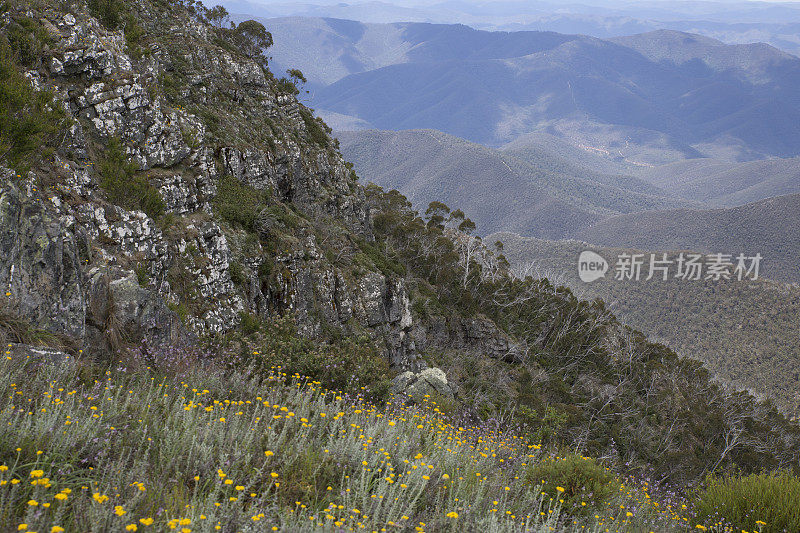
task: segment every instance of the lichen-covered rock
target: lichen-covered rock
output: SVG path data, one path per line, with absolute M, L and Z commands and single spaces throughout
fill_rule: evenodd
M 461 323 L 461 334 L 465 345 L 472 346 L 474 350 L 482 351 L 486 356 L 508 362 L 523 362 L 527 352 L 524 345 L 515 342 L 490 320 L 483 317 L 478 317 L 473 319 L 465 320 Z
M 86 308 L 82 287 L 83 280 L 82 267 L 75 235 L 64 226 L 55 212 L 44 204 L 31 182 L 20 183 L 21 187 L 14 186 L 15 174 L 7 168 L 0 168 L 0 251 L 0 286 L 11 310 L 43 329 L 79 338 L 85 333 L 84 317 Z
M 448 399 L 454 399 L 454 393 L 450 385 L 444 372 L 440 368 L 427 368 L 416 374 L 410 371 L 403 372 L 393 379 L 390 390 L 394 394 L 404 394 L 418 401 L 426 397 L 440 397 Z
M 46 329 L 71 336 L 81 343 L 110 350 L 120 342 L 174 343 L 195 335 L 223 333 L 237 327 L 242 315 L 293 314 L 303 335 L 315 338 L 331 331 L 372 336 L 394 368 L 418 372 L 425 367 L 415 339 L 409 291 L 405 280 L 383 271 L 362 256 L 357 268 L 351 259 L 363 253 L 352 243 L 374 242 L 365 194 L 320 123 L 257 62 L 221 45 L 211 28 L 188 16 L 180 26 L 168 18 L 181 10 L 141 0 L 132 0 L 129 5 L 150 37 L 169 34 L 170 39 L 149 38 L 146 53 L 131 55 L 123 32 L 107 30 L 81 6 L 66 14 L 44 9 L 35 15 L 51 37 L 43 65 L 26 73 L 36 88 L 50 88 L 73 119 L 47 169 L 35 171 L 28 183 L 47 183 L 47 192 L 13 188 L 17 177 L 3 174 L 0 239 L 8 253 L 0 259 L 0 282 L 9 289 L 20 313 Z M 104 152 L 111 138 L 118 139 L 127 160 L 136 164 L 138 187 L 151 187 L 160 197 L 165 215 L 151 218 L 132 201 L 114 206 L 105 190 Z M 253 228 L 225 218 L 216 210 L 221 183 L 228 176 L 260 194 L 260 212 Z M 348 260 L 339 263 L 340 244 Z
M 125 341 L 132 342 L 145 342 L 152 346 L 173 345 L 182 343 L 190 338 L 176 313 L 169 309 L 162 298 L 154 291 L 141 287 L 135 274 L 114 269 L 95 269 L 91 274 L 88 287 L 90 316 L 88 322 L 97 329 L 95 336 L 103 342 Z M 89 347 L 96 351 L 96 345 Z M 115 340 L 108 336 L 116 336 Z

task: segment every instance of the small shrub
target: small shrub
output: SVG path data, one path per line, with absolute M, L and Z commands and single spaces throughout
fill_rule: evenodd
M 146 177 L 140 175 L 136 175 L 137 167 L 134 163 L 128 161 L 122 150 L 121 144 L 118 139 L 112 138 L 109 142 L 103 158 L 97 167 L 100 175 L 100 185 L 106 192 L 110 202 L 128 209 L 139 209 L 155 220 L 164 215 L 165 208 L 162 197 L 157 189 L 149 183 Z
M 141 45 L 143 35 L 144 37 L 145 32 L 141 25 L 138 24 L 132 15 L 128 15 L 125 20 L 125 24 L 124 33 L 128 50 L 131 56 L 138 60 L 146 54 L 146 52 Z
M 373 245 L 363 240 L 358 240 L 357 243 L 360 249 L 383 274 L 387 276 L 404 276 L 406 272 L 406 268 L 400 262 L 390 258 Z
M 240 317 L 239 330 L 245 335 L 251 335 L 257 332 L 261 329 L 262 325 L 262 321 L 257 315 L 249 314 L 251 313 L 241 312 Z
M 88 0 L 88 6 L 91 14 L 96 18 L 107 28 L 113 30 L 117 29 L 122 22 L 125 11 L 125 4 L 123 0 Z
M 239 226 L 249 231 L 253 231 L 259 213 L 264 206 L 265 200 L 263 193 L 239 181 L 231 175 L 224 175 L 219 183 L 214 204 L 215 213 L 225 221 L 235 226 Z
M 315 118 L 309 110 L 303 107 L 300 107 L 300 113 L 307 130 L 309 136 L 313 142 L 324 148 L 329 147 L 329 138 L 324 125 L 321 119 Z
M 10 22 L 6 28 L 6 36 L 10 46 L 20 64 L 30 67 L 35 65 L 40 59 L 44 51 L 44 45 L 51 41 L 51 37 L 41 24 L 28 17 L 21 17 Z
M 736 530 L 759 531 L 766 533 L 790 531 L 800 531 L 800 478 L 783 471 L 769 473 L 755 474 L 744 477 L 733 476 L 727 477 L 708 476 L 706 483 L 706 487 L 699 495 L 695 505 L 696 522 L 701 525 L 708 525 L 722 521 L 725 526 L 732 527 Z M 766 524 L 757 524 L 758 520 Z
M 239 262 L 231 262 L 229 266 L 229 274 L 232 282 L 238 287 L 244 287 L 247 280 L 242 266 Z
M 21 173 L 25 172 L 29 166 L 48 154 L 49 149 L 44 149 L 55 139 L 55 135 L 63 128 L 66 122 L 66 114 L 62 107 L 58 105 L 49 91 L 35 91 L 28 79 L 23 76 L 15 60 L 15 53 L 7 42 L 0 35 L 0 157 Z
M 270 257 L 265 257 L 263 262 L 258 266 L 258 277 L 261 282 L 265 284 L 269 284 L 274 265 Z
M 286 94 L 298 95 L 300 91 L 297 87 L 294 82 L 285 77 L 277 80 L 276 84 L 278 92 Z
M 528 470 L 526 480 L 532 484 L 541 484 L 543 492 L 554 499 L 563 499 L 562 509 L 564 513 L 572 515 L 584 514 L 590 508 L 595 508 L 604 502 L 608 502 L 615 493 L 617 488 L 614 483 L 614 477 L 608 470 L 591 458 L 586 458 L 576 454 L 569 454 L 565 457 L 553 457 L 545 459 Z
M 298 373 L 320 381 L 328 388 L 352 391 L 360 391 L 378 402 L 388 396 L 389 369 L 388 362 L 368 338 L 356 338 L 349 337 L 327 344 L 301 337 L 298 332 L 293 317 L 287 316 L 258 322 L 258 328 L 254 324 L 247 324 L 253 333 L 258 329 L 263 334 L 257 339 L 258 353 L 246 352 L 238 362 L 246 367 L 254 366 L 263 371 L 267 371 L 276 366 L 281 366 L 284 372 Z M 243 321 L 250 320 L 243 315 Z
M 146 263 L 138 263 L 134 269 L 137 279 L 138 284 L 143 287 L 147 287 L 150 281 L 150 276 L 148 268 Z

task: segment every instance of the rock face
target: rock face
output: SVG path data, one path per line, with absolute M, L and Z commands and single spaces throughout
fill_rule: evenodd
M 7 169 L 0 168 L 3 182 L 0 191 L 0 247 L 2 251 L 0 275 L 0 285 L 9 299 L 11 310 L 50 331 L 80 338 L 85 334 L 85 319 L 86 306 L 83 285 L 84 275 L 79 254 L 78 238 L 61 221 L 56 214 L 40 201 L 32 184 L 23 189 L 10 185 L 15 173 Z
M 26 73 L 36 88 L 51 90 L 73 119 L 52 159 L 24 176 L 0 165 L 0 284 L 8 295 L 3 305 L 43 329 L 71 337 L 88 352 L 110 353 L 121 343 L 175 344 L 236 328 L 243 315 L 294 314 L 302 334 L 316 338 L 332 331 L 369 336 L 380 343 L 393 368 L 415 372 L 409 391 L 433 390 L 452 396 L 445 377 L 425 368 L 420 349 L 468 349 L 508 361 L 517 361 L 525 352 L 485 318 L 457 324 L 422 323 L 412 317 L 410 291 L 402 275 L 378 267 L 367 252 L 373 239 L 365 193 L 320 123 L 257 62 L 219 45 L 209 27 L 168 7 L 139 0 L 130 3 L 150 36 L 170 35 L 170 40 L 151 39 L 134 58 L 122 31 L 109 31 L 79 7 L 68 14 L 49 9 L 32 15 L 52 36 L 41 64 Z M 113 139 L 122 147 L 123 155 L 163 204 L 163 214 L 151 216 L 123 201 L 111 202 L 103 184 L 103 160 Z M 218 208 L 232 183 L 250 196 L 229 198 L 230 217 Z M 255 221 L 235 212 L 252 199 Z M 174 18 L 178 12 L 184 17 L 177 28 Z
M 214 207 L 223 175 L 266 196 L 270 205 L 290 205 L 299 210 L 290 216 L 318 223 L 326 221 L 367 242 L 372 239 L 364 193 L 328 137 L 305 140 L 311 128 L 321 128 L 291 95 L 280 91 L 274 79 L 257 62 L 211 43 L 210 28 L 188 17 L 177 33 L 169 14 L 159 13 L 146 0 L 131 3 L 152 35 L 173 35 L 171 43 L 150 42 L 147 53 L 132 58 L 123 33 L 107 30 L 86 12 L 60 13 L 54 9 L 34 14 L 51 35 L 46 60 L 27 74 L 37 89 L 51 89 L 73 118 L 68 132 L 49 167 L 23 176 L 0 166 L 0 281 L 10 310 L 42 328 L 74 338 L 88 350 L 110 350 L 117 341 L 170 344 L 236 327 L 242 314 L 294 313 L 304 335 L 321 335 L 326 327 L 366 331 L 385 344 L 386 355 L 397 367 L 418 369 L 418 356 L 409 334 L 412 326 L 409 295 L 403 280 L 371 270 L 355 274 L 331 262 L 329 248 L 308 223 L 288 229 L 269 217 L 259 221 L 260 240 L 220 220 Z M 128 159 L 158 192 L 167 218 L 160 220 L 106 201 L 97 165 L 111 139 L 118 139 Z M 208 132 L 209 119 L 186 110 L 225 106 L 234 136 Z M 279 249 L 265 250 L 265 241 L 279 239 Z

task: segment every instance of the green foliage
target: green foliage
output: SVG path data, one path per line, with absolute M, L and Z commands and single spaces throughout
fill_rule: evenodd
M 518 419 L 529 428 L 530 434 L 533 441 L 538 442 L 549 442 L 557 435 L 559 431 L 566 423 L 568 419 L 567 414 L 549 405 L 544 406 L 542 415 L 527 405 L 521 405 L 519 410 Z M 529 373 L 526 379 L 530 379 Z
M 532 484 L 541 484 L 543 492 L 554 499 L 563 500 L 562 511 L 570 515 L 583 514 L 592 509 L 591 502 L 608 502 L 619 488 L 619 483 L 615 483 L 614 475 L 606 468 L 599 464 L 593 459 L 574 454 L 569 454 L 564 457 L 552 457 L 544 459 L 529 469 L 526 475 L 526 481 Z
M 112 30 L 116 30 L 122 22 L 126 9 L 124 0 L 88 0 L 88 5 L 91 15 L 100 20 L 105 27 Z
M 262 323 L 261 319 L 257 316 L 243 311 L 240 315 L 240 319 L 239 328 L 241 332 L 245 335 L 251 335 L 258 332 L 262 328 Z
M 285 94 L 298 95 L 300 91 L 294 82 L 289 79 L 284 77 L 276 80 L 276 86 L 279 93 Z
M 545 428 L 552 441 L 573 443 L 578 434 L 583 454 L 624 458 L 627 468 L 644 472 L 651 469 L 673 482 L 695 479 L 711 468 L 751 472 L 787 464 L 799 466 L 795 448 L 800 442 L 800 431 L 768 405 L 761 405 L 745 394 L 736 394 L 711 383 L 700 362 L 681 359 L 666 346 L 649 342 L 645 336 L 621 326 L 601 300 L 581 301 L 570 290 L 541 279 L 510 277 L 496 256 L 498 274 L 491 274 L 491 256 L 483 256 L 482 263 L 470 262 L 471 275 L 464 276 L 465 246 L 450 237 L 447 207 L 433 204 L 425 221 L 400 193 L 367 186 L 377 242 L 404 264 L 410 275 L 425 281 L 445 308 L 443 316 L 455 323 L 480 313 L 513 339 L 528 346 L 527 377 L 520 367 L 495 360 L 470 359 L 468 372 L 464 372 L 465 358 L 454 364 L 443 357 L 434 361 L 461 387 L 460 400 L 486 418 L 509 405 L 515 406 L 518 421 L 528 424 L 530 438 L 541 437 Z M 727 450 L 726 435 L 737 434 L 737 420 L 749 420 L 732 450 Z
M 508 234 L 500 234 L 505 241 L 505 251 L 516 267 L 536 262 L 540 274 L 572 287 L 583 299 L 600 298 L 613 304 L 613 312 L 629 326 L 668 343 L 676 352 L 699 359 L 716 375 L 742 389 L 758 390 L 772 399 L 781 410 L 791 416 L 800 415 L 800 375 L 796 370 L 797 333 L 800 329 L 800 287 L 763 280 L 756 282 L 741 282 L 735 279 L 727 282 L 689 281 L 677 279 L 662 280 L 657 276 L 647 282 L 635 283 L 615 279 L 611 275 L 590 284 L 579 281 L 575 268 L 569 267 L 585 246 L 578 242 L 552 241 L 522 238 Z M 646 253 L 632 249 L 591 247 L 596 252 L 610 260 L 622 253 Z M 669 254 L 670 259 L 675 260 L 677 254 Z
M 267 31 L 263 24 L 254 20 L 248 20 L 240 23 L 235 27 L 229 30 L 222 30 L 245 55 L 260 62 L 265 66 L 267 59 L 265 55 L 265 50 L 273 45 L 273 39 L 271 33 Z
M 150 281 L 150 275 L 148 266 L 145 262 L 135 264 L 134 270 L 137 277 L 137 281 L 139 285 L 143 287 L 147 287 Z
M 116 138 L 111 138 L 108 143 L 97 167 L 100 178 L 100 185 L 105 191 L 110 202 L 128 209 L 137 209 L 146 213 L 149 217 L 156 219 L 164 215 L 165 207 L 158 189 L 151 185 L 145 176 L 137 174 L 137 167 L 135 163 L 130 162 L 124 154 L 121 142 Z
M 300 83 L 306 83 L 307 79 L 299 69 L 287 69 L 287 73 L 293 81 L 294 80 L 295 84 Z
M 362 386 L 371 397 L 380 399 L 388 392 L 389 370 L 388 363 L 370 339 L 348 337 L 329 344 L 323 344 L 299 335 L 293 318 L 289 316 L 277 318 L 263 318 L 242 314 L 243 325 L 239 327 L 249 335 L 259 333 L 247 344 L 259 346 L 258 354 L 246 349 L 238 361 L 238 365 L 252 366 L 263 371 L 279 366 L 285 372 L 302 374 L 318 380 L 327 386 L 341 390 L 360 391 Z
M 129 53 L 133 58 L 138 59 L 146 55 L 146 51 L 142 47 L 142 39 L 145 34 L 144 28 L 138 24 L 136 20 L 131 14 L 126 17 L 125 24 L 124 33 Z
M 240 263 L 233 261 L 229 264 L 229 274 L 232 282 L 238 287 L 244 287 L 247 280 L 242 266 Z
M 0 35 L 0 159 L 4 160 L 12 167 L 23 173 L 33 164 L 48 154 L 50 145 L 55 141 L 56 136 L 66 124 L 66 114 L 49 91 L 35 91 L 29 80 L 22 75 L 15 58 L 24 52 L 16 51 Z
M 328 134 L 329 132 L 326 126 L 319 117 L 315 118 L 309 110 L 301 106 L 300 109 L 300 114 L 306 127 L 307 132 L 311 140 L 318 145 L 324 148 L 329 147 L 330 141 Z
M 214 202 L 214 211 L 222 219 L 232 225 L 237 226 L 249 231 L 253 231 L 259 212 L 266 207 L 266 194 L 240 182 L 233 176 L 226 174 L 221 179 L 218 185 L 217 192 Z
M 695 523 L 708 526 L 721 522 L 734 530 L 761 531 L 765 533 L 776 533 L 790 531 L 800 531 L 800 479 L 784 470 L 770 473 L 755 474 L 743 477 L 735 476 L 722 477 L 710 476 L 706 481 L 706 488 L 699 493 L 695 506 Z M 766 523 L 759 525 L 758 521 Z
M 50 44 L 51 38 L 46 29 L 41 24 L 28 17 L 24 16 L 11 20 L 5 29 L 5 35 L 17 61 L 22 65 L 29 67 L 35 66 L 40 60 L 44 52 L 45 45 Z
M 221 28 L 226 25 L 230 24 L 230 17 L 228 12 L 225 7 L 218 5 L 213 7 L 206 12 L 206 18 L 210 24 L 218 28 Z
M 392 259 L 378 249 L 376 245 L 368 242 L 362 239 L 357 239 L 356 242 L 360 249 L 383 274 L 387 276 L 405 276 L 406 270 L 403 264 L 395 259 Z

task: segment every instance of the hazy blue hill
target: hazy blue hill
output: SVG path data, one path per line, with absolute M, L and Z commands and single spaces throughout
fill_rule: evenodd
M 684 198 L 723 207 L 740 205 L 776 196 L 800 193 L 800 158 L 772 159 L 740 163 L 730 163 L 707 159 L 686 160 L 655 168 L 640 170 L 636 175 L 667 191 Z
M 359 174 L 388 189 L 399 189 L 419 208 L 424 208 L 431 200 L 439 200 L 460 208 L 477 223 L 479 233 L 513 229 L 529 235 L 560 237 L 601 219 L 618 213 L 667 208 L 680 202 L 666 197 L 663 191 L 637 178 L 602 174 L 571 163 L 547 151 L 526 160 L 433 130 L 386 131 L 337 132 L 344 156 L 354 163 Z
M 273 35 L 275 43 L 271 51 L 278 73 L 290 68 L 300 68 L 313 86 L 330 84 L 348 75 L 402 63 L 420 63 L 460 60 L 504 59 L 523 56 L 552 48 L 577 37 L 550 32 L 493 32 L 481 31 L 459 24 L 402 23 L 377 24 L 325 17 L 280 17 L 261 20 Z
M 763 200 L 732 208 L 704 210 L 684 209 L 636 213 L 617 216 L 598 222 L 590 228 L 576 231 L 573 238 L 604 246 L 615 246 L 651 250 L 694 250 L 734 254 L 743 253 L 750 255 L 761 253 L 764 257 L 764 275 L 773 279 L 800 282 L 800 234 L 797 230 L 800 225 L 800 193 Z
M 544 153 L 551 157 L 568 161 L 573 165 L 591 169 L 595 172 L 602 172 L 608 174 L 630 174 L 639 171 L 639 167 L 625 161 L 623 157 L 600 152 L 595 152 L 575 146 L 554 135 L 540 132 L 536 132 L 520 136 L 513 141 L 503 146 L 501 150 L 524 160 L 530 159 L 541 160 Z
M 730 46 L 707 38 L 676 32 L 656 32 L 627 38 L 620 43 L 576 36 L 548 49 L 518 57 L 502 59 L 481 58 L 469 45 L 451 52 L 460 60 L 436 60 L 437 54 L 425 54 L 427 61 L 396 64 L 348 76 L 318 91 L 313 104 L 322 109 L 360 118 L 382 130 L 433 128 L 483 144 L 500 146 L 530 132 L 545 131 L 579 144 L 585 142 L 595 128 L 606 127 L 608 136 L 618 136 L 620 146 L 653 144 L 653 137 L 673 158 L 645 157 L 638 162 L 654 164 L 706 154 L 737 159 L 756 159 L 762 154 L 793 156 L 800 152 L 800 92 L 800 60 L 765 45 Z M 611 143 L 601 149 L 616 149 Z

